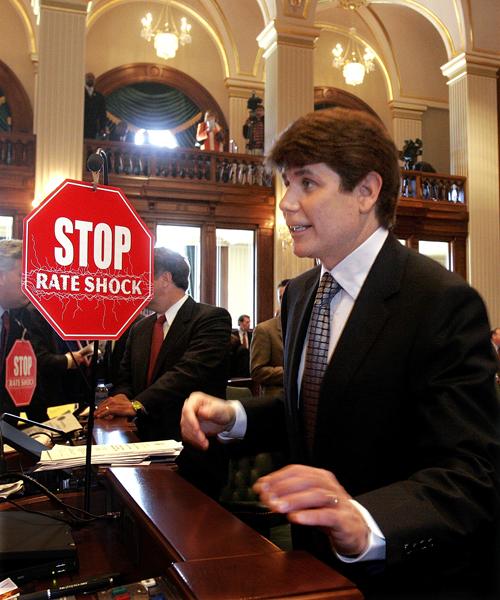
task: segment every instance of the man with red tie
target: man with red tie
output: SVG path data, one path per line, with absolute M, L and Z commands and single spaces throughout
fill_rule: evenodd
M 174 439 L 180 440 L 180 416 L 184 399 L 192 392 L 198 390 L 224 397 L 228 379 L 229 349 L 231 330 L 231 317 L 225 309 L 196 302 L 187 294 L 190 268 L 184 257 L 168 248 L 155 248 L 154 263 L 154 295 L 148 307 L 156 313 L 141 320 L 131 328 L 120 368 L 119 379 L 111 397 L 97 408 L 95 416 L 99 418 L 111 419 L 115 416 L 135 417 L 139 435 L 143 440 Z

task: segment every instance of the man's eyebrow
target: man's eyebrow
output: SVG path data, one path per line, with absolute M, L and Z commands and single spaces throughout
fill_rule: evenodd
M 288 171 L 293 173 L 293 175 L 297 176 L 308 175 L 312 175 L 313 173 L 306 165 L 305 167 L 293 168 L 288 170 Z

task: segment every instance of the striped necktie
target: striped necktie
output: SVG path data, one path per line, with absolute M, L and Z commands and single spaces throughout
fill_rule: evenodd
M 303 421 L 305 441 L 310 454 L 312 453 L 316 425 L 317 411 L 321 385 L 328 362 L 328 356 L 330 333 L 330 304 L 333 297 L 341 288 L 329 272 L 325 272 L 322 277 L 315 298 L 310 320 L 308 340 L 302 381 L 301 394 Z

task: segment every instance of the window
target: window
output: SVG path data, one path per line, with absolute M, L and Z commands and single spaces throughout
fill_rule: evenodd
M 13 231 L 13 217 L 9 216 L 0 216 L 0 239 L 12 239 Z
M 251 325 L 255 325 L 255 296 L 254 292 L 255 270 L 254 231 L 248 230 L 216 229 L 216 236 L 217 255 L 216 264 L 217 275 L 216 282 L 216 304 L 227 309 L 231 315 L 234 329 L 236 328 L 238 317 L 243 314 L 248 314 L 251 318 Z
M 190 274 L 190 288 L 188 291 L 196 301 L 200 302 L 200 273 L 201 269 L 200 252 L 200 227 L 168 225 L 158 225 L 156 232 L 156 246 L 160 246 L 168 248 L 184 256 L 188 261 L 191 269 Z
M 450 251 L 450 246 L 448 242 L 438 241 L 425 241 L 419 240 L 418 245 L 418 251 L 423 254 L 435 260 L 444 267 L 450 270 L 452 269 Z

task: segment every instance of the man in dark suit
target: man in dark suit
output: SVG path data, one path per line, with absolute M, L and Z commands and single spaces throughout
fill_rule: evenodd
M 232 330 L 231 337 L 231 350 L 230 373 L 231 377 L 250 377 L 250 349 L 252 337 L 252 332 L 250 329 L 250 315 L 242 314 L 238 319 L 238 328 Z
M 45 397 L 47 406 L 54 406 L 73 403 L 78 405 L 80 411 L 89 405 L 89 387 L 90 375 L 89 370 L 92 347 L 85 341 L 63 341 L 50 324 L 34 306 L 30 305 L 26 311 L 25 320 L 37 359 L 38 375 Z
M 84 139 L 95 139 L 97 135 L 105 132 L 107 123 L 106 104 L 104 96 L 99 92 L 95 90 L 95 76 L 92 72 L 85 75 L 84 106 Z
M 139 321 L 130 331 L 120 369 L 119 380 L 110 398 L 96 409 L 95 417 L 111 419 L 115 416 L 135 417 L 140 437 L 145 440 L 166 439 L 180 439 L 180 416 L 184 400 L 193 391 L 200 390 L 224 397 L 228 376 L 229 344 L 231 329 L 231 317 L 225 309 L 195 302 L 186 292 L 189 284 L 189 265 L 181 255 L 165 248 L 155 248 L 154 296 L 149 306 L 156 314 Z M 211 472 L 209 476 L 201 470 L 191 478 L 202 477 L 209 488 L 217 489 L 217 481 L 210 482 L 210 477 L 223 480 L 224 473 Z M 157 356 L 153 356 L 151 350 L 159 330 L 161 330 Z M 201 464 L 201 458 L 197 456 L 188 466 L 181 458 L 180 464 L 187 470 L 194 463 Z M 217 464 L 215 456 L 212 465 Z
M 6 359 L 10 352 L 16 340 L 21 339 L 30 340 L 30 333 L 27 328 L 26 307 L 28 300 L 21 291 L 22 253 L 22 240 L 0 240 L 0 412 L 19 414 L 21 409 L 15 406 L 5 386 Z M 45 399 L 40 386 L 38 376 L 36 388 L 29 406 L 23 408 L 29 418 L 39 421 L 46 420 L 47 416 Z
M 295 541 L 345 572 L 361 587 L 367 598 L 494 598 L 498 568 L 494 552 L 499 503 L 498 464 L 498 410 L 493 377 L 495 366 L 490 347 L 486 310 L 480 296 L 458 276 L 440 267 L 437 263 L 402 246 L 391 233 L 400 181 L 396 148 L 379 120 L 362 112 L 335 109 L 312 113 L 295 121 L 284 133 L 270 153 L 270 160 L 281 169 L 287 191 L 280 204 L 291 234 L 296 256 L 318 258 L 321 265 L 289 282 L 282 305 L 285 401 L 268 398 L 242 404 L 222 402 L 202 394 L 192 394 L 184 406 L 182 421 L 183 439 L 206 448 L 208 435 L 245 439 L 249 444 L 288 445 L 292 464 L 261 479 L 255 486 L 263 502 L 275 511 L 286 514 L 294 527 Z

